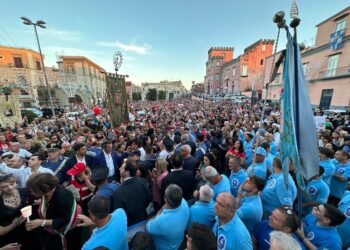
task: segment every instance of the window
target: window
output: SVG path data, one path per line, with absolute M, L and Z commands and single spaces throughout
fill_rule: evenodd
M 233 77 L 235 77 L 236 73 L 236 67 L 233 67 L 232 74 Z
M 260 61 L 260 65 L 264 65 L 264 59 L 261 59 Z
M 277 73 L 276 76 L 275 81 L 273 81 L 277 84 L 280 84 L 281 73 Z
M 37 70 L 41 70 L 42 69 L 41 64 L 39 61 L 36 61 L 36 64 Z
M 219 67 L 220 66 L 220 62 L 216 62 L 216 66 Z
M 0 55 L 0 60 L 5 58 L 4 57 L 3 55 Z
M 14 59 L 14 64 L 16 68 L 23 68 L 23 65 L 22 58 L 18 56 L 15 56 Z
M 73 66 L 69 66 L 68 68 L 68 72 L 72 73 L 73 71 Z
M 308 69 L 308 63 L 303 63 L 303 66 L 302 64 L 304 74 L 306 74 Z
M 345 19 L 346 18 L 342 19 L 336 22 L 336 28 L 335 32 L 342 30 L 346 28 L 346 23 Z
M 248 76 L 248 65 L 243 65 L 242 68 L 242 72 L 241 76 Z
M 221 77 L 217 74 L 216 76 L 215 74 L 215 80 L 219 80 L 220 78 Z
M 336 75 L 336 71 L 338 66 L 339 56 L 339 54 L 334 55 L 330 56 L 328 62 L 328 66 L 326 74 L 326 77 L 331 77 Z
M 260 52 L 265 53 L 266 49 L 266 45 L 264 43 L 261 48 L 263 50 Z

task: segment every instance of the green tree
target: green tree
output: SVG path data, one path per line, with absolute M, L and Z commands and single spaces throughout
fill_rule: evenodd
M 158 93 L 158 100 L 165 100 L 166 98 L 166 92 L 162 90 L 161 89 Z
M 153 88 L 155 89 L 149 89 L 146 95 L 146 99 L 150 101 L 156 101 L 157 99 L 157 89 Z
M 142 96 L 141 93 L 132 93 L 132 100 L 134 101 L 138 101 L 142 100 Z
M 169 94 L 169 100 L 172 100 L 174 97 L 174 93 L 172 92 L 170 93 Z
M 37 115 L 33 112 L 29 110 L 21 110 L 21 113 L 22 117 L 26 116 L 28 120 L 28 123 L 31 123 L 36 117 L 37 119 Z

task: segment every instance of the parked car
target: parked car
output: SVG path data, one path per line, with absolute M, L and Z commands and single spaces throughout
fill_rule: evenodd
M 25 108 L 21 110 L 27 110 L 33 112 L 36 116 L 40 118 L 43 117 L 43 112 L 41 110 L 34 108 Z

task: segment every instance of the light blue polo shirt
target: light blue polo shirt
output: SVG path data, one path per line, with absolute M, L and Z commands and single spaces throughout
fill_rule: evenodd
M 273 159 L 276 157 L 270 153 L 267 153 L 267 154 L 264 161 L 265 164 L 270 171 L 272 174 L 273 172 Z
M 303 196 L 303 202 L 307 202 L 314 201 L 320 204 L 327 203 L 328 198 L 330 191 L 328 185 L 321 179 L 323 178 L 318 178 L 320 179 L 313 180 L 308 183 L 306 187 L 306 192 L 307 194 Z M 311 212 L 313 206 L 308 206 L 310 207 L 304 207 L 303 210 L 303 214 L 307 214 Z
M 213 192 L 214 192 L 213 199 L 215 201 L 217 197 L 220 193 L 226 192 L 230 193 L 230 182 L 228 178 L 224 175 L 222 173 L 221 178 L 222 176 L 222 180 L 218 183 L 212 186 Z
M 323 167 L 325 171 L 323 175 L 322 174 L 322 179 L 325 181 L 328 186 L 330 186 L 330 182 L 332 177 L 335 172 L 335 166 L 332 161 L 331 159 L 327 159 L 329 160 L 324 160 L 319 162 L 319 165 Z
M 325 227 L 317 225 L 317 218 L 312 214 L 308 214 L 304 219 L 304 232 L 306 237 L 310 242 L 318 248 L 316 249 L 328 249 L 333 250 L 338 249 L 342 249 L 342 243 L 339 235 L 337 231 L 336 227 Z
M 198 201 L 190 207 L 190 212 L 187 229 L 188 228 L 189 228 L 193 222 L 195 222 L 206 225 L 211 229 L 215 221 L 215 216 L 214 207 L 215 203 L 212 199 L 209 203 L 205 202 Z
M 105 247 L 111 250 L 128 250 L 127 233 L 127 217 L 125 211 L 120 208 L 114 211 L 111 215 L 111 218 L 109 222 L 101 228 L 95 228 L 89 240 L 83 245 L 82 250 L 91 250 L 101 246 Z
M 189 210 L 186 200 L 182 199 L 181 205 L 175 209 L 165 209 L 154 219 L 149 221 L 146 226 L 146 230 L 152 237 L 154 241 L 155 245 L 157 249 L 168 250 L 177 250 L 181 244 L 184 238 L 184 234 L 187 224 L 189 216 Z
M 233 218 L 226 224 L 222 226 L 219 226 L 219 219 L 220 218 L 216 217 L 216 221 L 213 228 L 213 231 L 217 238 L 217 250 L 231 250 L 235 249 L 244 250 L 251 250 L 253 249 L 251 237 L 249 232 L 246 227 L 237 214 L 235 214 Z
M 346 189 L 346 188 L 348 181 L 342 182 L 334 177 L 332 177 L 331 181 L 330 190 L 330 194 L 340 199 L 341 199 Z M 350 162 L 345 163 L 347 164 L 341 165 L 338 161 L 334 161 L 334 164 L 336 168 L 335 173 L 342 176 L 347 179 L 349 176 L 350 178 Z
M 248 176 L 246 172 L 244 170 L 240 169 L 236 174 L 234 171 L 231 171 L 230 180 L 230 186 L 231 194 L 235 197 L 237 197 L 239 187 L 240 187 L 247 178 Z
M 261 197 L 263 205 L 264 217 L 265 218 L 270 215 L 274 209 L 279 207 L 283 205 L 292 206 L 293 202 L 295 199 L 297 194 L 297 190 L 296 186 L 292 178 L 288 173 L 288 189 L 284 182 L 283 173 L 276 173 L 271 175 L 268 179 L 264 188 L 262 192 L 262 196 Z
M 250 142 L 244 141 L 243 146 L 246 157 L 245 158 L 245 162 L 248 166 L 251 165 L 253 157 L 253 148 L 254 140 L 252 139 L 253 140 L 248 141 Z
M 345 192 L 340 202 L 339 201 L 338 209 L 342 212 L 343 212 L 346 217 L 346 219 L 342 225 L 337 226 L 337 230 L 341 239 L 343 244 L 349 244 L 350 242 L 350 191 L 345 191 Z
M 272 155 L 276 155 L 277 151 L 277 144 L 275 142 L 271 142 L 269 143 L 270 147 L 270 152 Z
M 260 196 L 258 195 L 254 195 L 256 196 L 243 197 L 241 201 L 241 204 L 237 211 L 237 214 L 250 232 L 252 231 L 254 226 L 262 220 L 263 212 L 262 202 Z
M 247 170 L 248 175 L 254 175 L 259 177 L 265 180 L 266 180 L 267 172 L 267 168 L 264 162 L 262 163 L 255 163 L 253 168 L 253 165 L 250 166 Z

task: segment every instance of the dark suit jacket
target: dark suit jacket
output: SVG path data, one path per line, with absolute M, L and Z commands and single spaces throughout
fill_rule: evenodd
M 166 188 L 171 184 L 175 184 L 181 187 L 181 188 L 183 192 L 183 197 L 186 201 L 192 198 L 193 192 L 195 187 L 196 181 L 192 172 L 187 170 L 180 170 L 178 171 L 173 171 L 164 178 L 162 182 L 161 190 L 162 202 L 164 199 L 164 193 Z
M 61 170 L 63 176 L 64 181 L 68 181 L 70 180 L 70 176 L 69 176 L 65 173 L 77 163 L 77 160 L 75 154 L 73 156 L 66 161 L 65 165 Z M 93 169 L 94 165 L 93 166 L 94 157 L 89 155 L 85 155 L 85 159 L 87 167 L 90 167 L 88 168 Z
M 116 181 L 117 180 L 119 183 L 120 179 L 119 166 L 120 162 L 119 158 L 115 151 L 113 151 L 112 150 L 111 155 L 113 161 L 115 173 L 114 176 Z M 99 166 L 99 165 L 102 166 L 107 167 L 106 159 L 103 151 L 101 152 L 95 156 L 93 163 L 94 167 Z
M 126 213 L 128 221 L 128 226 L 135 224 L 144 220 L 148 219 L 146 209 L 151 201 L 152 197 L 149 187 L 146 180 L 142 178 L 138 177 L 134 177 L 123 182 L 117 190 L 113 193 L 112 198 L 112 211 L 122 207 Z

